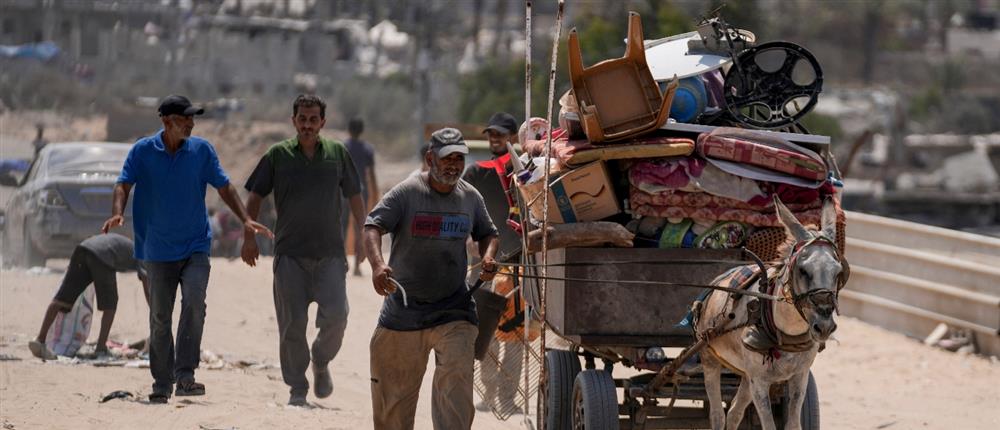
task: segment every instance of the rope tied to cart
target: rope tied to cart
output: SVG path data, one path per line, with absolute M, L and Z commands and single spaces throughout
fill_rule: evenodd
M 750 290 L 749 286 L 756 280 L 763 286 L 769 283 L 765 263 L 749 250 L 743 249 L 744 255 L 748 256 L 749 260 L 701 259 L 645 260 L 619 261 L 568 262 L 558 263 L 523 263 L 503 262 L 503 258 L 498 265 L 520 268 L 596 266 L 649 265 L 698 264 L 711 264 L 715 263 L 732 264 L 755 264 L 758 269 L 757 273 L 743 284 L 735 288 L 712 284 L 682 283 L 676 282 L 636 280 L 589 279 L 585 278 L 549 276 L 544 272 L 540 275 L 522 274 L 524 279 L 549 280 L 568 282 L 597 283 L 610 283 L 626 285 L 640 285 L 708 289 L 728 292 L 735 296 L 746 295 L 765 300 L 791 303 L 790 298 L 785 295 L 777 295 Z

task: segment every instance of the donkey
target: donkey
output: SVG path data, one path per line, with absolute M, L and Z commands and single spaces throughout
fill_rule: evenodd
M 701 352 L 705 386 L 710 405 L 710 420 L 713 430 L 736 429 L 741 423 L 746 408 L 752 400 L 764 430 L 776 429 L 769 394 L 771 385 L 787 381 L 789 405 L 784 430 L 801 430 L 800 414 L 804 401 L 810 366 L 837 326 L 832 315 L 837 308 L 838 293 L 846 281 L 849 270 L 834 242 L 836 235 L 836 208 L 830 199 L 823 204 L 821 231 L 806 229 L 781 202 L 775 199 L 777 214 L 787 233 L 794 242 L 784 254 L 783 261 L 769 265 L 770 294 L 783 297 L 784 301 L 756 301 L 748 296 L 715 291 L 695 306 L 696 321 L 694 325 L 698 338 L 707 340 L 707 348 Z M 742 375 L 742 379 L 727 416 L 724 412 L 721 394 L 721 375 L 722 365 Z M 719 276 L 712 284 L 721 286 L 738 273 L 754 273 L 755 266 L 742 266 Z

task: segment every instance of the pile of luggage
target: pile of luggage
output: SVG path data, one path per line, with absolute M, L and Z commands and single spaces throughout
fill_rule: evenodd
M 528 209 L 525 219 L 538 226 L 543 217 L 543 196 L 548 192 L 549 247 L 600 246 L 668 248 L 746 248 L 766 260 L 775 259 L 786 235 L 775 213 L 774 200 L 781 200 L 805 225 L 819 225 L 824 200 L 839 201 L 840 177 L 829 151 L 829 137 L 804 134 L 796 122 L 805 111 L 772 106 L 787 113 L 756 120 L 742 119 L 733 109 L 732 86 L 754 82 L 757 90 L 772 98 L 806 88 L 814 91 L 813 100 L 804 100 L 810 109 L 821 83 L 783 83 L 779 76 L 798 66 L 786 64 L 803 61 L 814 70 L 813 81 L 822 79 L 812 55 L 798 57 L 788 42 L 775 42 L 787 58 L 777 58 L 779 65 L 768 73 L 765 62 L 756 60 L 752 33 L 723 27 L 722 37 L 710 38 L 712 29 L 718 34 L 719 23 L 706 23 L 700 31 L 644 42 L 639 15 L 631 14 L 626 55 L 583 68 L 575 29 L 569 36 L 569 70 L 573 88 L 560 98 L 559 126 L 552 129 L 551 151 L 546 151 L 548 123 L 537 117 L 523 123 L 519 137 L 524 152 L 515 167 L 517 187 Z M 838 202 L 838 244 L 842 251 L 844 218 Z M 547 156 L 551 166 L 548 188 L 542 180 Z M 781 124 L 783 128 L 766 130 L 752 124 Z M 761 45 L 772 57 L 777 48 Z

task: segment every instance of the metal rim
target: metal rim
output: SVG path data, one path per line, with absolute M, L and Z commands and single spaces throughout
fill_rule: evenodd
M 727 110 L 737 121 L 755 128 L 770 129 L 784 127 L 798 122 L 816 105 L 823 83 L 822 70 L 817 60 L 808 50 L 794 43 L 779 41 L 762 44 L 746 50 L 738 55 L 737 64 L 725 75 L 724 92 Z M 761 56 L 780 52 L 784 56 L 780 65 L 772 70 L 761 66 L 757 60 Z M 807 83 L 796 82 L 794 74 L 801 63 L 811 69 L 812 80 Z

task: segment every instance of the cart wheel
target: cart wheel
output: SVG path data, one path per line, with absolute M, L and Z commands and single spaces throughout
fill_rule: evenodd
M 574 381 L 581 370 L 578 356 L 573 351 L 557 350 L 547 350 L 546 355 L 547 375 L 546 418 L 546 429 L 553 430 L 572 430 L 571 424 L 573 387 Z
M 617 395 L 613 379 L 610 374 L 602 370 L 585 370 L 578 375 L 574 384 L 573 399 L 573 411 L 572 430 L 619 430 L 619 421 Z
M 810 371 L 801 413 L 801 418 L 802 430 L 820 430 L 820 405 L 818 395 L 818 389 L 812 373 Z

